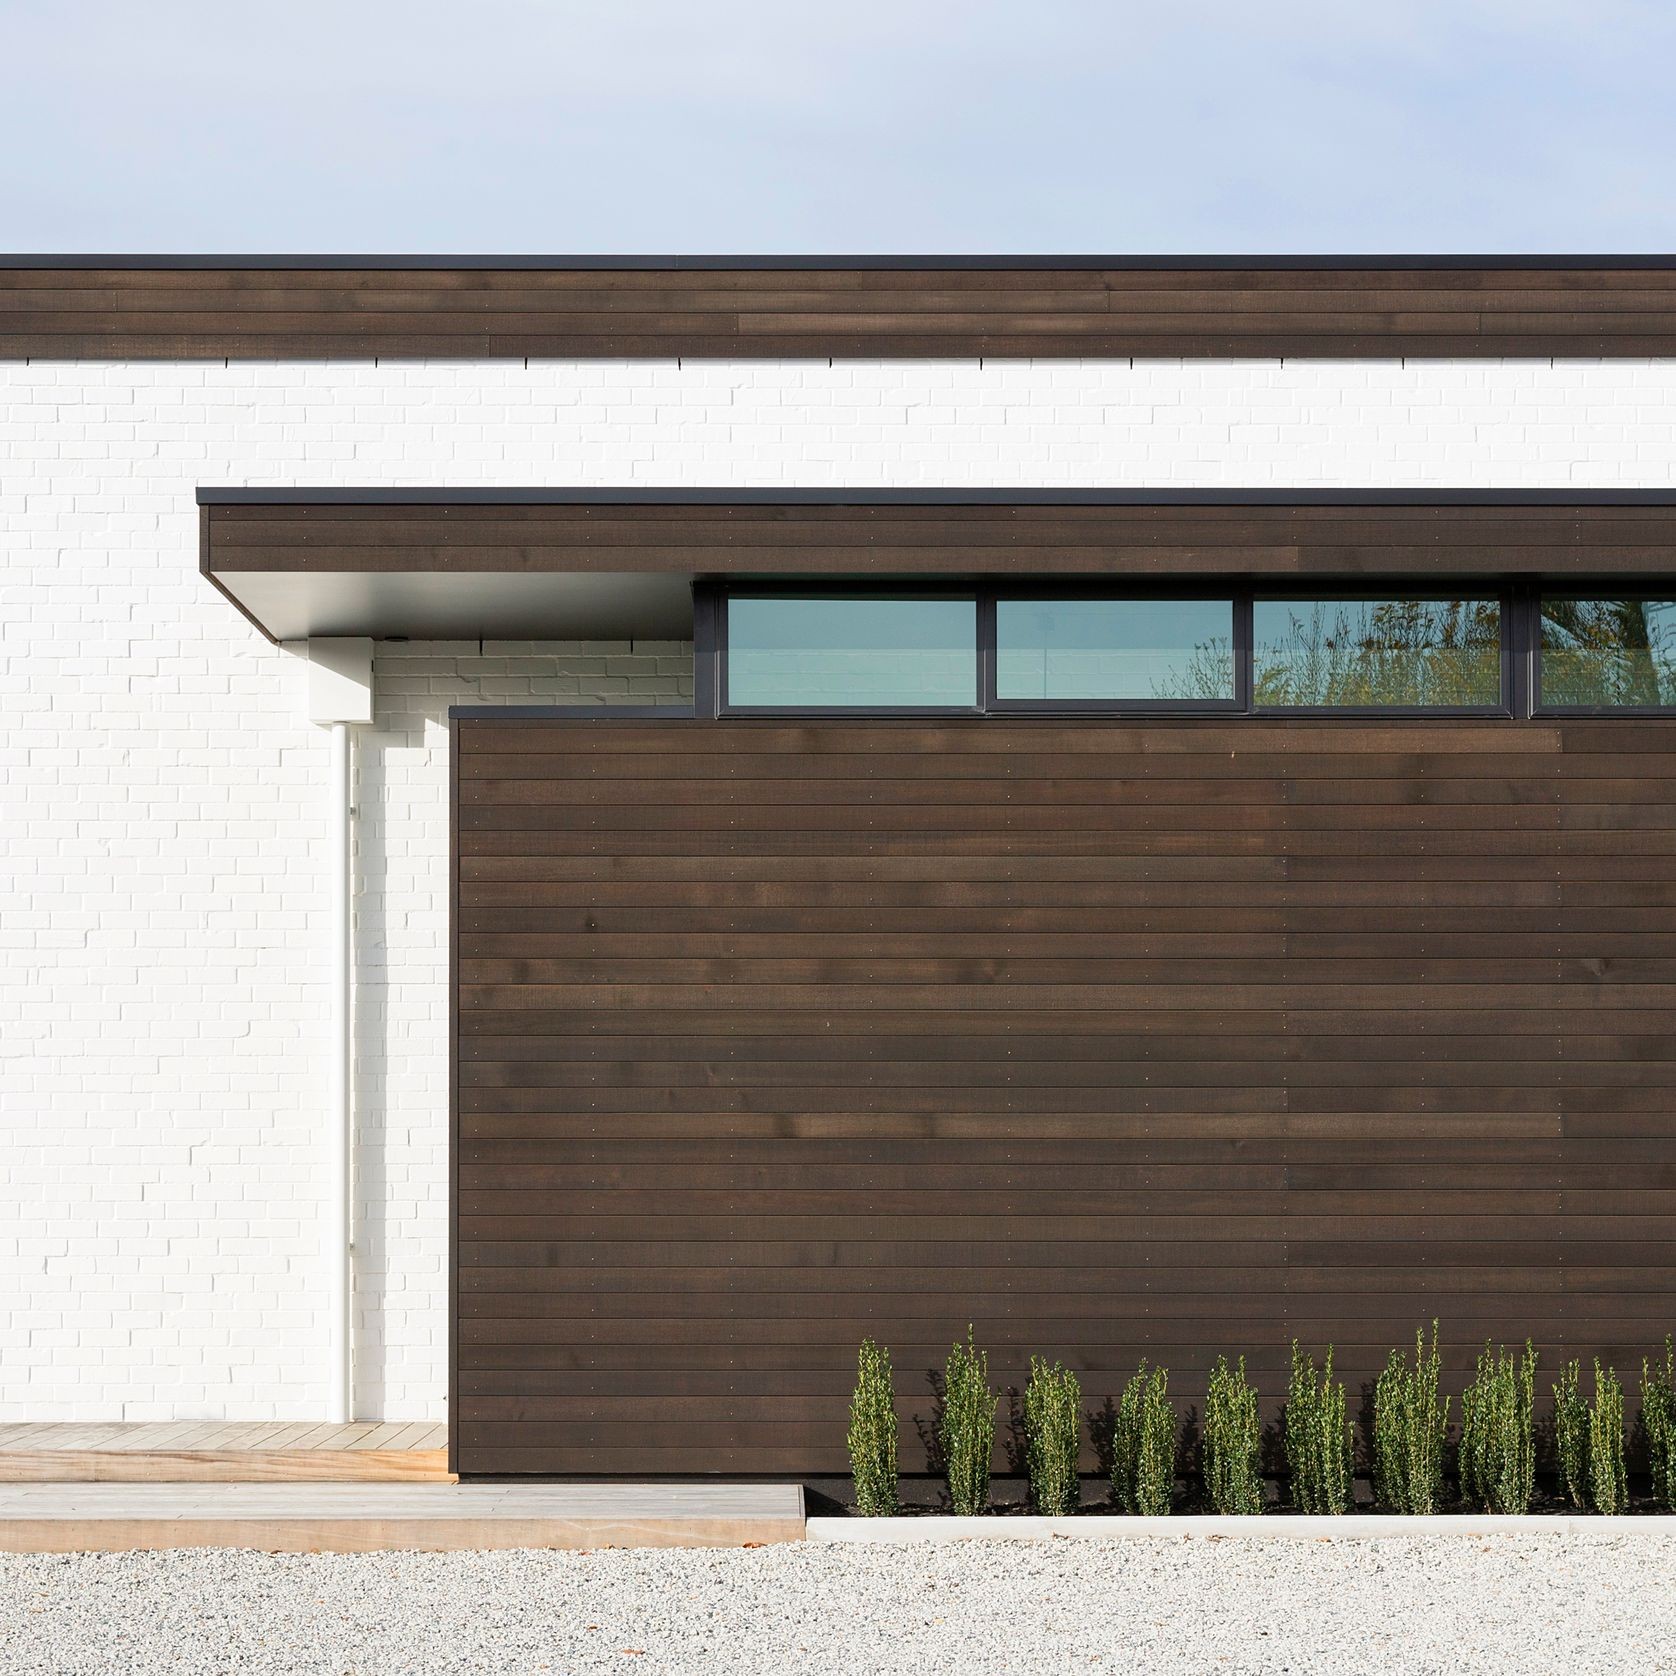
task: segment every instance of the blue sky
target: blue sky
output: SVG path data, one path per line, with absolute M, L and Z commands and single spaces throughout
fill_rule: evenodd
M 0 246 L 14 251 L 827 252 L 1647 251 L 1676 249 L 1676 6 L 1671 0 L 1179 1 L 992 0 L 594 0 L 288 0 L 260 7 L 231 0 L 0 0 L 6 91 L 0 102 Z

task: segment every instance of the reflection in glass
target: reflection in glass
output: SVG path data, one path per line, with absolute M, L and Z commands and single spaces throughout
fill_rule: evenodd
M 894 595 L 890 596 L 732 597 L 727 602 L 726 685 L 729 706 L 868 708 L 974 707 L 977 702 L 976 603 L 972 597 Z
M 1502 699 L 1500 603 L 1492 599 L 1455 600 L 1409 597 L 1372 599 L 1257 599 L 1254 611 L 1254 701 L 1258 707 L 1451 708 L 1496 707 Z
M 1233 607 L 1231 599 L 1002 599 L 997 602 L 996 688 L 1000 700 L 1232 700 L 1234 696 Z
M 1542 597 L 1539 686 L 1542 707 L 1648 708 L 1676 706 L 1676 600 L 1546 596 Z

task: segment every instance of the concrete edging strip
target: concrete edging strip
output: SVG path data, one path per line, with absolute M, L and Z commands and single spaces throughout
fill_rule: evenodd
M 808 1517 L 805 1540 L 817 1543 L 912 1543 L 961 1540 L 1126 1539 L 1370 1540 L 1422 1536 L 1475 1537 L 1525 1535 L 1665 1536 L 1676 1540 L 1676 1519 L 1665 1515 L 1606 1518 L 1596 1515 L 1431 1515 L 1350 1514 L 1335 1516 L 1276 1514 L 1255 1516 L 1173 1515 L 1155 1517 L 1088 1515 L 1066 1517 L 933 1515 L 879 1518 Z
M 244 1547 L 275 1551 L 486 1550 L 511 1548 L 732 1547 L 799 1541 L 804 1534 L 803 1492 L 798 1485 L 473 1483 L 97 1484 L 0 1484 L 0 1552 L 108 1552 L 195 1547 Z

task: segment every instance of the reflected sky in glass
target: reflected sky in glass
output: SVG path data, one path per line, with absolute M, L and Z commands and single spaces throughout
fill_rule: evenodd
M 1084 599 L 1053 600 L 1003 599 L 997 602 L 997 696 L 1003 700 L 1230 700 L 1234 697 L 1233 607 L 1230 599 Z
M 727 703 L 734 707 L 971 708 L 977 703 L 976 603 L 972 597 L 836 596 L 784 598 L 734 596 L 727 601 Z

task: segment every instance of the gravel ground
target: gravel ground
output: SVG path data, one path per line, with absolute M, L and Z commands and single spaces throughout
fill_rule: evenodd
M 118 1556 L 0 1556 L 0 1670 L 11 1674 L 291 1672 L 383 1676 L 451 1672 L 832 1674 L 1136 1671 L 1149 1676 L 1212 1672 L 1510 1672 L 1676 1672 L 1676 1537 L 1425 1537 L 1410 1539 L 981 1542 L 914 1548 L 794 1545 L 754 1550 L 276 1556 L 210 1549 Z

